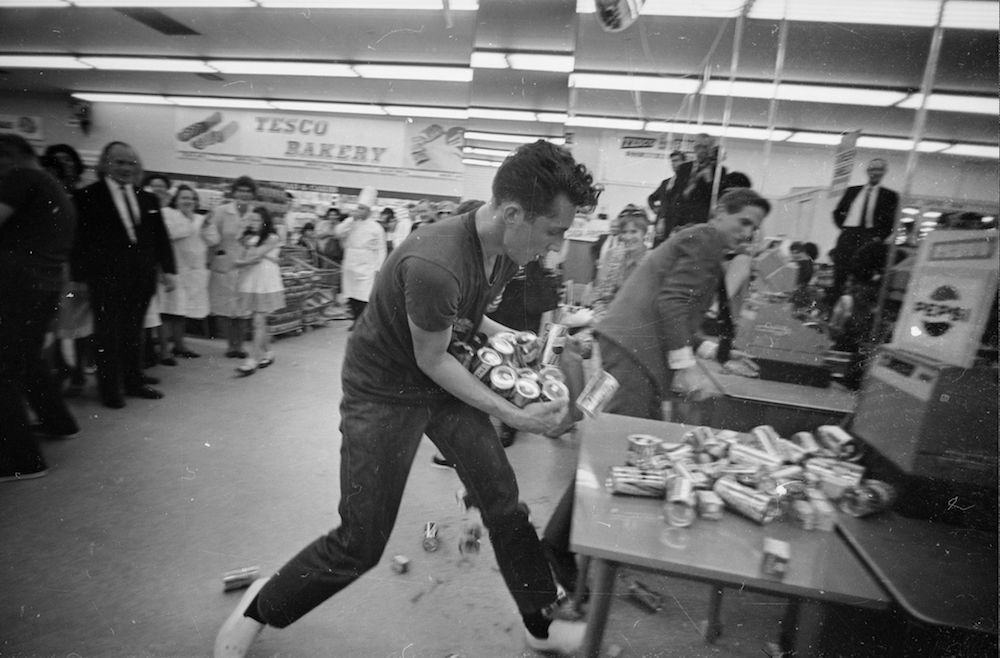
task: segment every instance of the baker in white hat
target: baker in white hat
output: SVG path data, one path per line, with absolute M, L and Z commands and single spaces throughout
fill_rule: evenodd
M 342 242 L 344 247 L 344 257 L 342 263 L 342 291 L 348 302 L 354 319 L 353 328 L 364 311 L 374 284 L 375 277 L 386 257 L 387 251 L 385 232 L 371 212 L 372 207 L 377 203 L 378 193 L 374 187 L 366 186 L 359 193 L 356 207 L 349 219 L 341 223 L 337 228 L 335 234 Z

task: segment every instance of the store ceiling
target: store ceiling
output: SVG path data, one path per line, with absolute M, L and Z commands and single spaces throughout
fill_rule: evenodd
M 575 54 L 575 71 L 701 78 L 707 69 L 715 79 L 729 79 L 736 19 L 642 15 L 628 30 L 612 33 L 601 29 L 594 14 L 577 14 L 577 0 L 479 0 L 478 11 L 418 11 L 250 8 L 230 9 L 0 8 L 0 54 L 47 54 L 328 61 L 469 66 L 473 49 Z M 722 123 L 725 109 L 724 96 L 686 98 L 683 94 L 568 88 L 568 73 L 475 69 L 472 82 L 322 78 L 287 75 L 209 75 L 131 71 L 6 69 L 0 71 L 0 93 L 123 92 L 386 104 L 528 110 L 651 120 Z M 886 88 L 909 92 L 919 91 L 932 40 L 932 28 L 789 21 L 783 78 L 784 82 Z M 862 129 L 866 134 L 910 138 L 916 114 L 915 110 L 805 101 L 778 102 L 774 126 L 794 130 L 835 132 Z M 996 96 L 998 81 L 998 31 L 946 29 L 933 86 L 936 92 Z M 772 20 L 746 19 L 736 75 L 740 80 L 773 81 L 779 41 L 779 24 Z M 929 111 L 924 132 L 925 139 L 998 145 L 998 115 Z M 730 124 L 767 128 L 770 103 L 765 99 L 733 98 Z M 537 134 L 562 134 L 563 125 L 472 119 L 467 124 L 474 129 Z M 171 35 L 150 27 L 169 23 L 194 34 Z

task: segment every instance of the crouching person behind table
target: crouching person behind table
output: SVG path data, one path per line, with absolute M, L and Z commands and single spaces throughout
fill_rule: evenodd
M 530 648 L 570 654 L 582 645 L 584 624 L 550 618 L 557 591 L 525 506 L 519 502 L 516 478 L 490 420 L 491 414 L 515 428 L 539 434 L 554 429 L 565 412 L 565 402 L 538 402 L 520 409 L 488 388 L 447 351 L 453 340 L 471 341 L 476 331 L 491 335 L 508 328 L 484 316 L 485 309 L 522 265 L 550 251 L 559 250 L 578 208 L 594 205 L 598 194 L 588 171 L 566 150 L 541 140 L 518 148 L 496 172 L 490 202 L 477 210 L 423 227 L 395 248 L 376 280 L 369 304 L 348 342 L 342 370 L 340 500 L 341 526 L 310 544 L 270 578 L 256 581 L 218 633 L 215 656 L 243 656 L 264 626 L 286 627 L 377 565 L 393 528 L 409 471 L 424 433 L 454 467 L 489 531 L 501 574 L 521 614 Z

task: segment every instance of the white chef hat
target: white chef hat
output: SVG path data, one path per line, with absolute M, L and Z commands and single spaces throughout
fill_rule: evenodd
M 378 192 L 376 188 L 372 186 L 365 186 L 359 193 L 357 202 L 359 206 L 366 206 L 370 208 L 375 206 L 378 200 Z

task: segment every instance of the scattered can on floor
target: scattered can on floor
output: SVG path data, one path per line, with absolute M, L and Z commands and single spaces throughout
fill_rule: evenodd
M 631 583 L 628 587 L 628 592 L 631 599 L 653 613 L 660 612 L 663 608 L 663 596 L 659 593 L 651 589 L 641 582 L 636 580 Z
M 224 591 L 233 591 L 247 587 L 255 580 L 259 577 L 259 566 L 252 566 L 229 571 L 225 573 L 223 577 Z
M 403 555 L 395 555 L 392 560 L 391 567 L 394 572 L 398 574 L 406 574 L 409 570 L 409 559 Z
M 576 401 L 577 407 L 589 417 L 594 417 L 600 414 L 603 409 L 610 401 L 618 390 L 619 384 L 616 378 L 609 373 L 603 370 L 593 375 Z
M 424 527 L 422 543 L 423 549 L 428 552 L 433 552 L 438 550 L 440 543 L 438 536 L 438 525 L 432 522 L 427 522 Z

